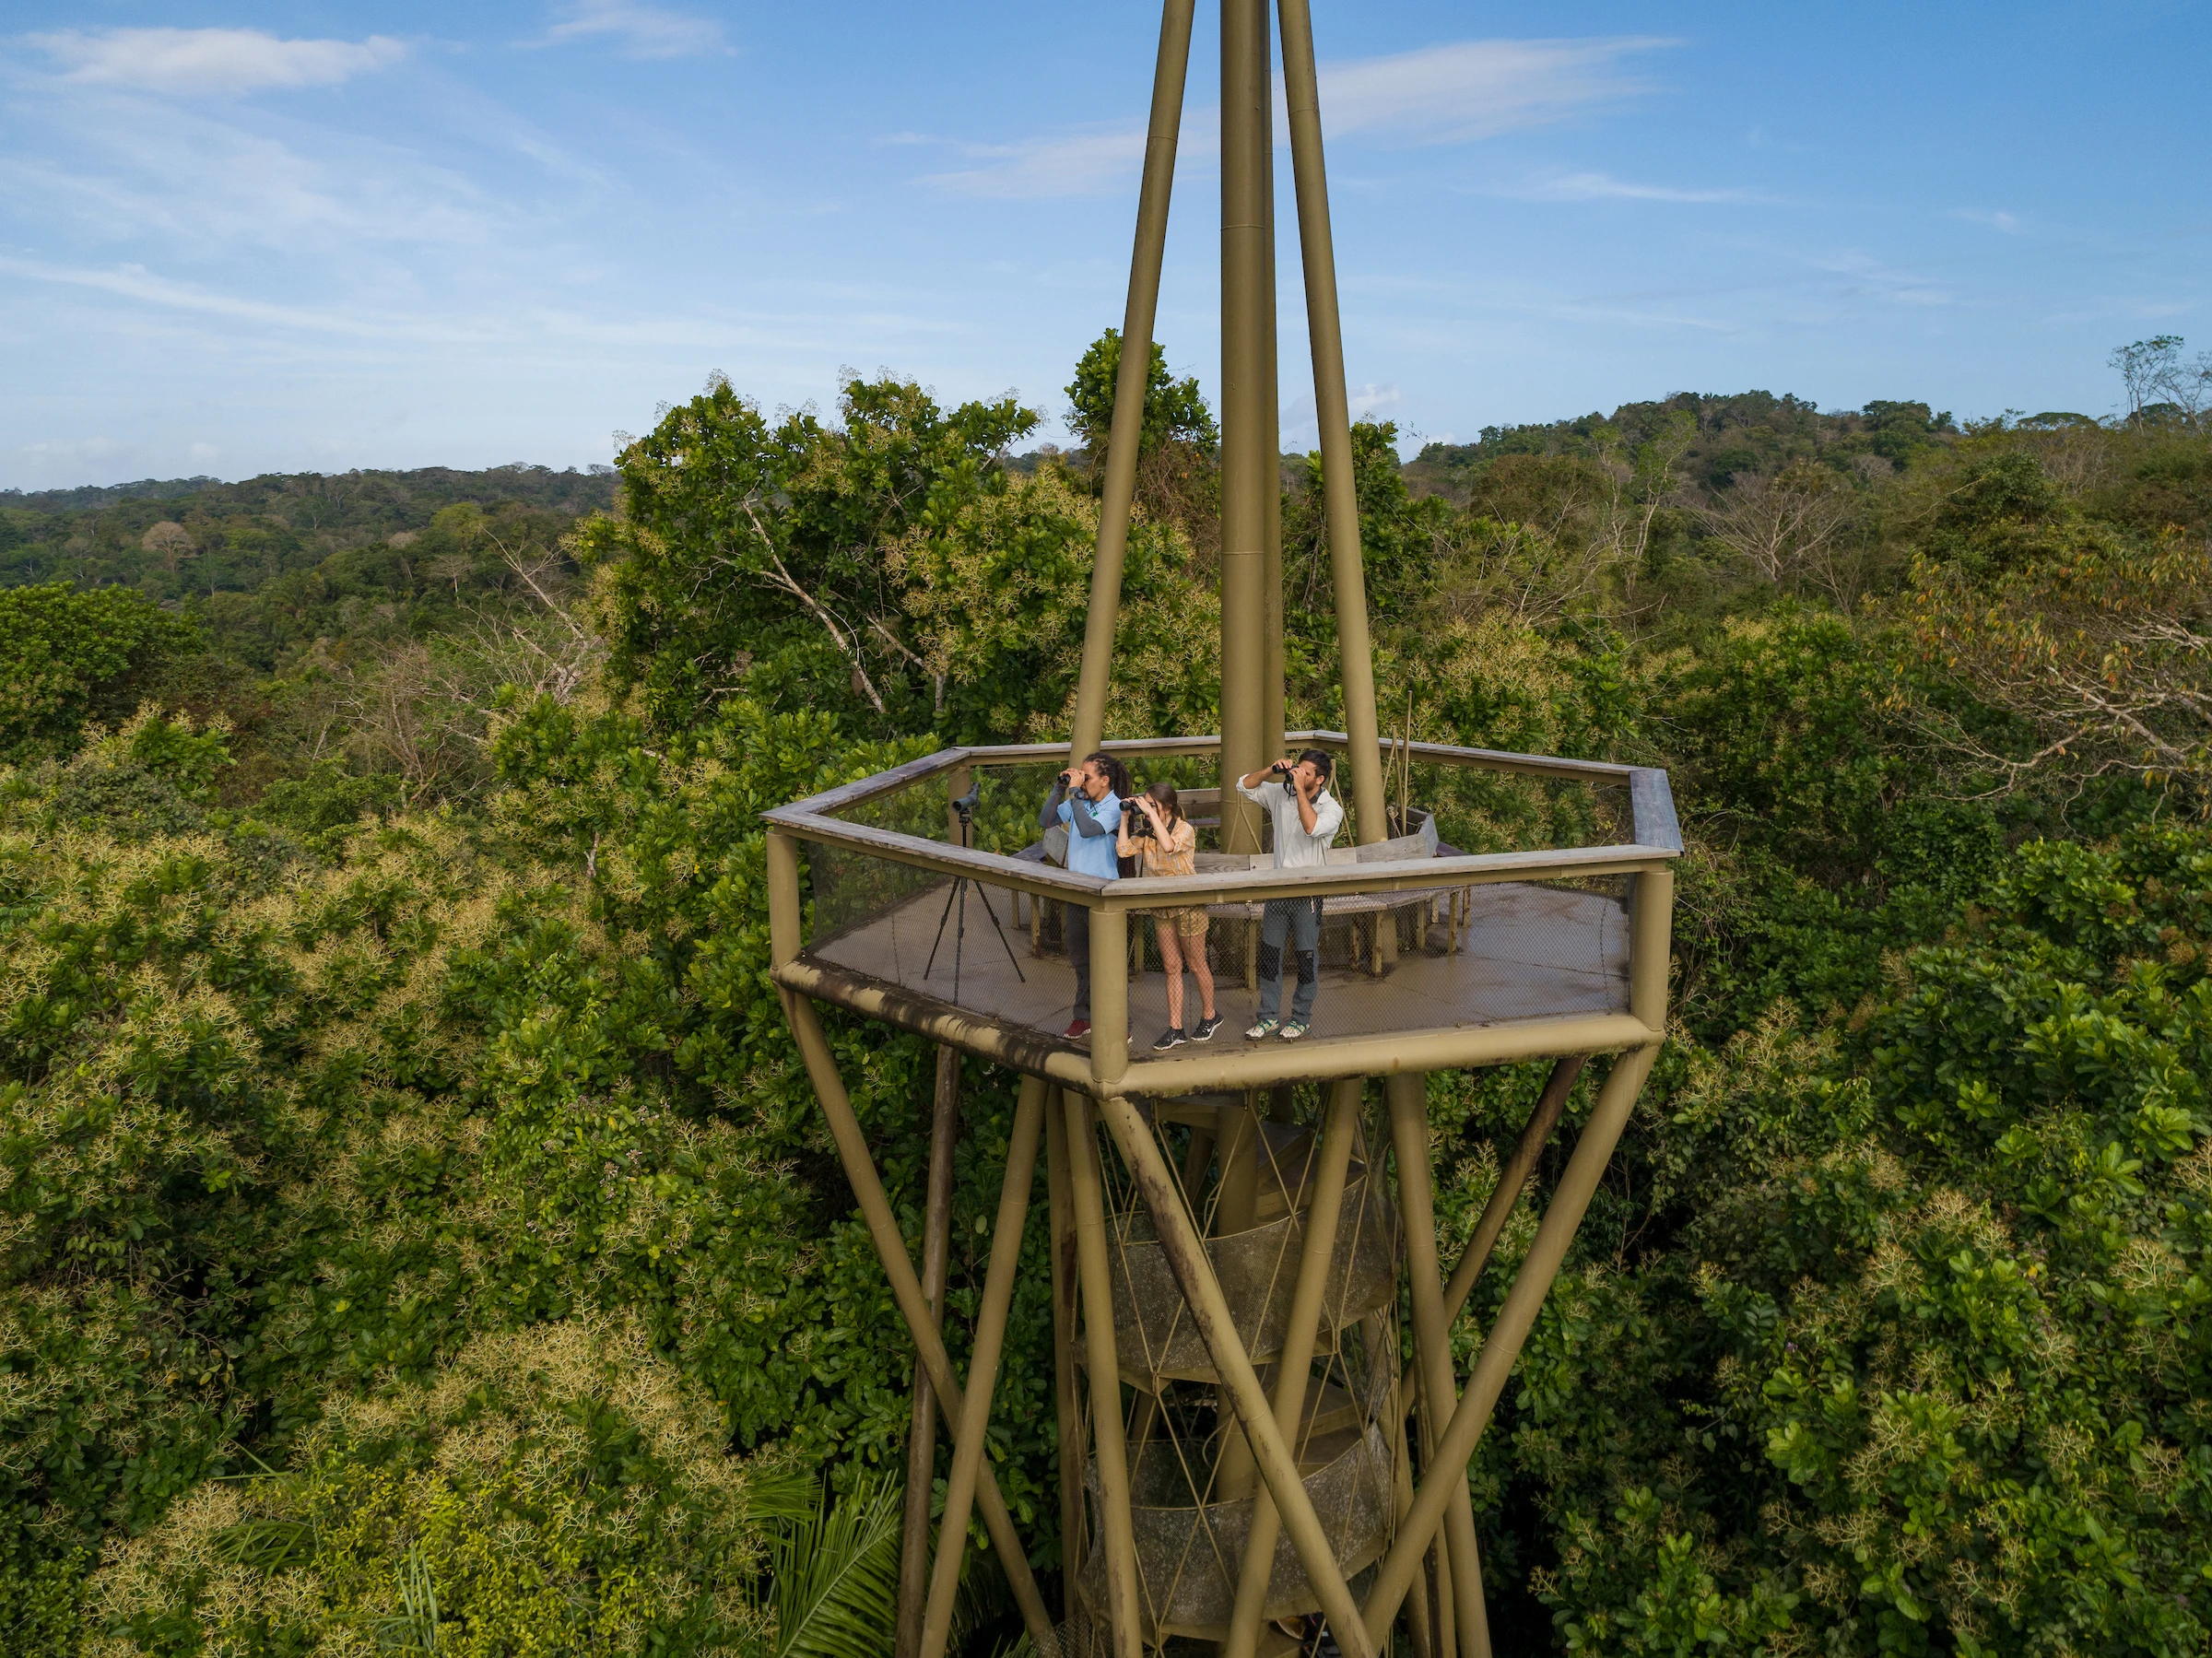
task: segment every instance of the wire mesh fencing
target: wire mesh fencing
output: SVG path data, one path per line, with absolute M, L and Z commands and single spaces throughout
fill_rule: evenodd
M 1160 1257 L 1150 1217 L 1110 1142 L 1097 1146 L 1107 1182 L 1107 1224 L 1124 1451 L 1143 1640 L 1167 1652 L 1188 1641 L 1225 1638 L 1251 1540 L 1259 1480 L 1253 1457 L 1181 1293 Z M 1393 1204 L 1370 1162 L 1364 1132 L 1353 1148 L 1335 1235 L 1322 1265 L 1321 1313 L 1300 1413 L 1288 1446 L 1338 1565 L 1355 1582 L 1389 1545 L 1400 1439 L 1396 1417 L 1398 1244 Z M 1180 1198 L 1196 1223 L 1245 1349 L 1273 1396 L 1320 1163 L 1314 1126 L 1266 1119 L 1241 1094 L 1159 1102 L 1152 1119 L 1163 1156 L 1179 1172 Z M 1077 1614 L 1063 1630 L 1064 1652 L 1103 1652 L 1106 1622 L 1105 1493 L 1086 1385 L 1079 1437 L 1087 1450 L 1078 1536 L 1068 1545 Z M 1318 1608 L 1320 1598 L 1294 1548 L 1279 1535 L 1264 1579 L 1263 1617 L 1295 1620 Z

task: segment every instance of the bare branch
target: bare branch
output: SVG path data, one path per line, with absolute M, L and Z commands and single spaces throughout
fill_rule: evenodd
M 851 664 L 854 682 L 878 714 L 888 714 L 888 708 L 868 674 L 855 641 L 827 609 L 793 577 L 757 513 L 753 497 L 748 496 L 739 504 L 752 524 L 773 568 L 769 582 L 796 598 L 824 627 Z

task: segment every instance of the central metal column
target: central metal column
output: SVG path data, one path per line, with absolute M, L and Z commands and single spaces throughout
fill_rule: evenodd
M 1260 851 L 1259 813 L 1234 793 L 1237 778 L 1264 765 L 1267 726 L 1261 695 L 1266 651 L 1267 502 L 1280 462 L 1268 455 L 1266 406 L 1277 355 L 1268 290 L 1272 128 L 1269 117 L 1269 31 L 1266 0 L 1222 0 L 1222 264 L 1221 845 L 1226 852 Z
M 1264 639 L 1261 676 L 1262 753 L 1272 759 L 1284 749 L 1287 709 L 1283 557 L 1278 323 L 1277 301 L 1276 186 L 1274 163 L 1271 53 L 1264 45 L 1272 36 L 1263 13 L 1264 48 L 1259 61 L 1262 128 L 1268 137 L 1263 150 L 1262 200 L 1264 206 L 1265 342 L 1265 388 L 1262 403 L 1265 450 L 1263 602 Z

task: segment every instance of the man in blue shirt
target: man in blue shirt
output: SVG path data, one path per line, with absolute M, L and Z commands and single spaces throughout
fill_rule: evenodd
M 1065 825 L 1069 831 L 1065 860 L 1068 870 L 1111 881 L 1121 876 L 1117 849 L 1123 796 L 1130 792 L 1126 771 L 1120 761 L 1102 752 L 1093 752 L 1078 766 L 1062 772 L 1039 816 L 1039 826 Z M 1077 982 L 1072 1020 L 1064 1034 L 1069 1041 L 1086 1038 L 1090 1031 L 1089 929 L 1088 909 L 1070 902 L 1063 907 L 1066 945 Z

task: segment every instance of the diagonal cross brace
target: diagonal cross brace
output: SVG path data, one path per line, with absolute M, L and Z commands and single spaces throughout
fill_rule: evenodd
M 930 1379 L 941 1416 L 957 1436 L 964 1397 L 928 1305 L 812 1003 L 796 992 L 778 987 L 782 1005 L 890 1286 Z M 994 1475 L 987 1463 L 978 1470 L 977 1504 L 1032 1640 L 1041 1653 L 1057 1652 L 1056 1635 Z
M 1336 1083 L 1331 1092 L 1305 1224 L 1305 1233 L 1282 1354 L 1278 1358 L 1275 1408 L 1278 1429 L 1288 1438 L 1297 1433 L 1304 1410 L 1309 1375 L 1337 1237 L 1347 1169 L 1356 1136 L 1363 1081 L 1354 1078 Z M 1281 1522 L 1264 1492 L 1255 1499 L 1245 1554 L 1241 1569 L 1224 1658 L 1253 1658 Z
M 1443 1313 L 1433 1212 L 1426 1074 L 1399 1073 L 1386 1078 L 1385 1088 L 1396 1164 L 1417 1356 L 1418 1393 L 1423 1405 L 1424 1455 L 1434 1468 L 1434 1438 L 1458 1397 L 1449 1349 L 1449 1323 Z M 1468 1658 L 1491 1658 L 1471 1496 L 1464 1463 L 1456 1466 L 1442 1528 L 1454 1605 L 1454 1625 L 1461 1652 Z
M 1573 1054 L 1557 1061 L 1512 1157 L 1504 1168 L 1443 1293 L 1446 1324 L 1456 1323 L 1509 1217 L 1562 1115 L 1569 1096 L 1586 1062 L 1586 1055 Z
M 1572 1054 L 1558 1062 L 1439 1301 L 1415 1289 L 1416 1346 L 1438 1350 L 1433 1362 L 1418 1358 L 1404 1369 L 1395 1396 L 1401 1406 L 1418 1397 L 1425 1402 L 1424 1421 L 1434 1424 L 1459 1396 L 1449 1359 L 1448 1337 L 1563 1111 L 1568 1096 L 1586 1060 Z M 1452 1492 L 1444 1528 L 1454 1565 L 1439 1558 L 1440 1582 L 1450 1582 L 1456 1605 L 1446 1610 L 1474 1658 L 1487 1658 L 1490 1646 L 1479 1576 L 1471 1498 Z M 1410 1270 L 1434 1271 L 1433 1250 L 1424 1255 L 1418 1241 L 1433 1237 L 1433 1219 L 1424 1164 L 1410 1182 L 1401 1173 L 1401 1198 L 1408 1205 L 1406 1219 Z M 1424 1088 L 1410 1078 L 1394 1077 L 1388 1081 L 1394 1134 L 1399 1127 L 1398 1093 L 1407 1094 L 1407 1120 L 1397 1146 L 1402 1171 L 1408 1158 L 1425 1158 L 1427 1117 Z M 1416 1609 L 1425 1610 L 1425 1601 L 1417 1594 Z
M 1018 1269 L 1043 1123 L 1048 1086 L 1041 1077 L 1023 1077 L 1009 1146 L 983 1295 L 975 1327 L 967 1391 L 952 1448 L 952 1458 L 922 1634 L 921 1658 L 943 1658 L 949 1635 L 970 1518 L 986 1448 L 988 1424 Z
M 1168 1169 L 1147 1125 L 1129 1100 L 1114 1095 L 1100 1102 L 1113 1137 L 1131 1169 L 1178 1287 L 1191 1311 L 1296 1553 L 1322 1601 L 1323 1613 L 1348 1658 L 1371 1658 L 1383 1647 L 1376 1633 L 1364 1628 L 1284 1436 L 1239 1335 L 1209 1260 L 1184 1207 L 1174 1174 Z M 1433 1531 L 1438 1516 L 1431 1515 L 1426 1528 Z
M 1379 1567 L 1363 1616 L 1370 1644 L 1383 1640 L 1419 1568 L 1420 1558 L 1444 1514 L 1446 1504 L 1470 1460 L 1564 1258 L 1659 1050 L 1655 1042 L 1618 1057 L 1499 1314 L 1476 1360 L 1465 1393 L 1438 1440 L 1434 1460 L 1400 1523 L 1398 1535 Z

